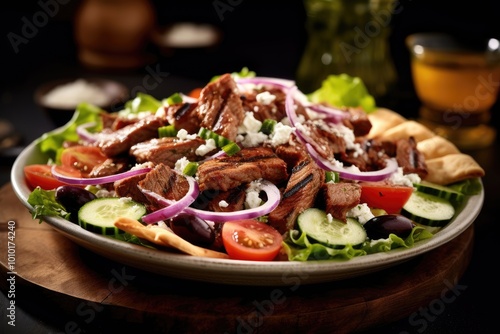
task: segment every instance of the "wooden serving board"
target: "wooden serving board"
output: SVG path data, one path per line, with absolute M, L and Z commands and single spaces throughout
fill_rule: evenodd
M 438 298 L 455 284 L 462 275 L 470 261 L 474 234 L 472 227 L 449 243 L 397 266 L 372 274 L 342 281 L 311 285 L 298 285 L 287 287 L 253 287 L 229 286 L 188 281 L 152 274 L 111 261 L 79 247 L 47 224 L 32 220 L 31 215 L 14 194 L 11 185 L 7 184 L 0 189 L 0 230 L 2 289 L 6 288 L 5 281 L 9 271 L 6 254 L 9 220 L 15 224 L 15 249 L 16 290 L 27 291 L 52 313 L 63 319 L 66 330 L 84 329 L 89 332 L 113 330 L 138 330 L 180 333 L 278 333 L 286 329 L 286 333 L 323 332 L 348 333 L 371 329 L 407 317 Z

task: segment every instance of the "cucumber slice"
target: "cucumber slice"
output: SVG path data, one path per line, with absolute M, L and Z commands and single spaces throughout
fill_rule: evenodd
M 146 213 L 146 207 L 142 204 L 138 203 L 127 198 L 111 197 L 113 198 L 99 198 L 88 202 L 81 207 L 78 213 L 78 222 L 81 227 L 89 231 L 105 235 L 116 235 L 124 232 L 116 227 L 114 225 L 115 220 L 120 217 L 126 217 L 138 220 Z
M 418 191 L 414 191 L 401 210 L 401 214 L 417 223 L 430 226 L 436 226 L 441 227 L 447 224 L 453 217 L 455 213 L 455 209 L 449 200 L 433 195 Z
M 426 181 L 422 181 L 419 183 L 414 185 L 417 190 L 418 191 L 439 197 L 448 200 L 454 204 L 458 205 L 462 203 L 465 198 L 464 194 L 449 187 L 444 186 L 436 184 Z
M 347 222 L 344 222 L 335 218 L 330 222 L 325 211 L 315 208 L 309 208 L 304 211 L 298 216 L 297 221 L 300 230 L 305 233 L 309 237 L 322 244 L 333 247 L 342 247 L 348 244 L 355 246 L 362 244 L 367 238 L 367 233 L 361 224 L 356 220 L 352 218 L 347 218 Z

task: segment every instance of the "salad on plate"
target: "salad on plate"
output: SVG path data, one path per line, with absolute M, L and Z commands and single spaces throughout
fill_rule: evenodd
M 303 94 L 292 80 L 256 76 L 252 71 L 218 75 L 204 86 L 187 93 L 177 92 L 161 100 L 141 92 L 118 112 L 108 113 L 91 104 L 83 103 L 78 106 L 71 121 L 62 127 L 45 134 L 36 141 L 37 149 L 47 158 L 46 163 L 24 166 L 25 179 L 32 191 L 28 199 L 34 220 L 56 215 L 93 233 L 151 248 L 213 258 L 260 261 L 344 260 L 399 248 L 411 248 L 416 242 L 431 238 L 449 223 L 465 205 L 469 197 L 482 191 L 480 179 L 485 171 L 469 156 L 462 153 L 450 142 L 417 123 L 387 109 L 378 108 L 359 80 L 345 75 L 329 77 L 315 93 Z M 351 95 L 347 100 L 338 94 Z

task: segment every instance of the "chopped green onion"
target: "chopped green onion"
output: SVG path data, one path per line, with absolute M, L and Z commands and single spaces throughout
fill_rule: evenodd
M 261 127 L 259 131 L 267 135 L 270 135 L 273 131 L 274 127 L 277 123 L 277 121 L 272 119 L 265 119 L 263 122 Z
M 174 137 L 177 135 L 177 131 L 174 125 L 167 125 L 159 128 L 158 129 L 158 134 L 159 138 L 166 137 Z
M 331 171 L 326 171 L 325 174 L 325 183 L 330 182 L 330 181 L 334 183 L 338 183 L 339 181 L 339 174 L 337 172 Z
M 231 156 L 235 154 L 240 151 L 240 148 L 236 143 L 232 142 L 222 147 L 222 149 L 227 155 Z
M 218 134 L 208 129 L 201 127 L 198 133 L 199 137 L 206 140 L 209 139 L 213 139 L 217 147 L 223 149 L 226 154 L 231 156 L 239 151 L 240 147 L 234 142 L 225 137 Z
M 179 93 L 174 93 L 166 99 L 168 105 L 173 105 L 178 104 L 183 102 L 183 98 L 182 97 Z
M 188 176 L 193 176 L 196 174 L 199 164 L 196 162 L 190 162 L 184 167 L 183 171 L 183 175 L 184 174 Z

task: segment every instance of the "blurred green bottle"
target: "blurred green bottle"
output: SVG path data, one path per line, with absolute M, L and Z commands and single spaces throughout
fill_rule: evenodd
M 330 74 L 338 74 L 345 73 L 351 76 L 361 78 L 365 84 L 370 94 L 377 98 L 386 95 L 396 80 L 396 73 L 391 59 L 388 39 L 390 31 L 390 22 L 392 17 L 400 9 L 395 6 L 397 0 L 304 0 L 307 17 L 306 27 L 308 32 L 308 41 L 297 71 L 296 78 L 298 87 L 305 93 L 309 93 L 319 88 L 323 80 Z

